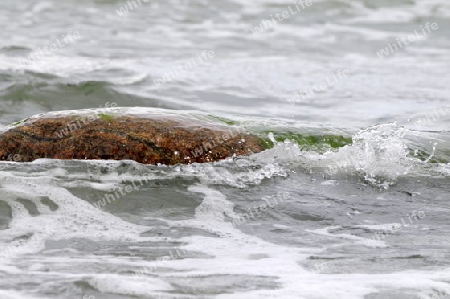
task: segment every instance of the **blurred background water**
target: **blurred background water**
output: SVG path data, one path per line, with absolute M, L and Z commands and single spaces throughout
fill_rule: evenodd
M 398 298 L 450 298 L 449 243 L 449 211 L 450 107 L 449 84 L 450 50 L 450 4 L 443 0 L 315 0 L 293 15 L 294 2 L 279 0 L 248 0 L 112 1 L 106 0 L 22 1 L 2 0 L 0 10 L 0 128 L 34 114 L 57 110 L 106 107 L 114 102 L 119 106 L 190 110 L 233 120 L 235 124 L 273 140 L 274 148 L 261 153 L 211 164 L 175 166 L 145 166 L 129 161 L 73 161 L 41 160 L 31 163 L 1 162 L 0 167 L 0 292 L 1 298 Z M 110 204 L 94 206 L 108 194 L 143 181 L 144 173 L 149 180 Z M 206 53 L 215 54 L 185 72 L 180 67 Z M 397 41 L 418 31 L 421 37 L 407 46 Z M 285 12 L 288 17 L 267 27 L 262 22 Z M 293 97 L 313 89 L 317 90 L 291 103 Z M 154 82 L 170 73 L 172 78 L 160 85 Z M 435 23 L 439 27 L 425 32 L 426 25 Z M 333 82 L 319 89 L 320 82 Z

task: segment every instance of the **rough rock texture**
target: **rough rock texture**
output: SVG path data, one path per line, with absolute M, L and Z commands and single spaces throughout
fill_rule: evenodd
M 186 119 L 172 115 L 143 117 L 132 115 L 115 116 L 100 114 L 88 116 L 81 116 L 73 115 L 46 117 L 36 117 L 0 133 L 0 160 L 11 160 L 23 162 L 28 162 L 40 158 L 71 159 L 110 159 L 117 160 L 128 159 L 147 164 L 162 164 L 171 165 L 179 163 L 187 164 L 217 161 L 235 155 L 242 155 L 254 153 L 264 150 L 262 143 L 258 138 L 234 127 L 230 127 L 199 120 Z

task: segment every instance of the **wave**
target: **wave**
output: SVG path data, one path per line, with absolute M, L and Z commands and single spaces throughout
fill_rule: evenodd
M 401 278 L 405 273 L 378 274 L 388 266 L 379 266 L 367 252 L 372 249 L 376 258 L 380 249 L 389 247 L 388 237 L 379 240 L 374 236 L 389 225 L 372 213 L 388 213 L 373 207 L 382 195 L 388 198 L 391 193 L 400 201 L 397 192 L 412 192 L 410 186 L 428 180 L 434 185 L 442 183 L 444 187 L 450 173 L 450 164 L 432 160 L 439 158 L 435 151 L 419 153 L 413 149 L 417 145 L 426 146 L 418 134 L 394 123 L 387 123 L 367 128 L 350 135 L 332 133 L 322 128 L 301 129 L 300 124 L 279 124 L 272 130 L 266 130 L 272 122 L 241 122 L 197 112 L 200 117 L 209 117 L 219 122 L 243 126 L 266 139 L 269 149 L 255 155 L 235 157 L 214 163 L 167 166 L 149 166 L 130 161 L 39 160 L 30 163 L 0 162 L 0 188 L 2 196 L 0 203 L 0 266 L 13 280 L 14 287 L 18 284 L 16 274 L 24 274 L 20 281 L 28 279 L 29 266 L 18 272 L 22 265 L 33 265 L 33 279 L 43 279 L 40 271 L 49 267 L 54 275 L 94 292 L 126 296 L 183 292 L 183 294 L 210 293 L 209 286 L 217 290 L 217 280 L 223 281 L 234 293 L 242 292 L 249 298 L 259 298 L 263 293 L 285 298 L 310 298 L 313 293 L 327 299 L 328 292 L 322 285 L 335 286 L 337 280 L 351 281 L 357 288 L 340 287 L 336 293 L 343 296 L 350 293 L 357 299 L 376 291 L 379 284 L 393 289 L 411 289 L 410 281 L 392 282 L 392 275 Z M 355 281 L 355 274 L 333 274 L 348 245 L 355 249 L 343 258 L 352 258 L 356 249 L 364 257 L 362 264 L 366 267 Z M 436 280 L 449 270 L 429 272 L 411 271 L 407 275 L 414 275 L 423 285 L 422 289 L 443 290 Z M 276 208 L 267 208 L 263 219 L 255 219 L 261 210 L 259 206 L 267 196 Z M 154 109 L 126 108 L 136 113 L 159 112 Z M 87 275 L 84 266 L 102 263 L 101 271 L 94 267 Z M 269 227 L 266 237 L 259 237 L 259 226 Z M 398 272 L 398 262 L 393 258 L 389 271 Z M 363 187 L 367 196 L 350 200 Z M 308 288 L 298 288 L 298 280 L 309 280 Z M 272 199 L 280 194 L 288 194 L 281 203 Z M 248 286 L 258 285 L 259 288 L 241 287 L 240 280 L 245 279 Z M 135 287 L 142 284 L 157 286 L 140 289 Z M 399 205 L 399 215 L 405 213 L 405 206 Z M 370 216 L 382 222 L 365 222 Z M 418 207 L 407 206 L 409 213 Z M 364 216 L 353 222 L 360 212 Z M 389 201 L 385 208 L 394 209 Z M 345 201 L 339 197 L 346 193 Z M 324 249 L 315 247 L 318 242 Z
M 145 173 L 150 181 L 172 180 L 175 178 L 196 179 L 205 184 L 224 185 L 240 188 L 244 188 L 250 185 L 259 184 L 264 180 L 275 176 L 286 177 L 297 170 L 320 173 L 339 178 L 344 175 L 350 175 L 359 178 L 376 187 L 386 189 L 395 184 L 401 177 L 444 176 L 448 174 L 450 156 L 448 150 L 437 150 L 440 146 L 439 141 L 433 144 L 419 143 L 420 139 L 414 139 L 416 133 L 394 123 L 389 123 L 375 126 L 362 130 L 351 136 L 314 133 L 299 133 L 291 129 L 277 128 L 273 130 L 256 130 L 257 125 L 249 126 L 247 121 L 246 128 L 264 140 L 268 149 L 260 153 L 249 156 L 232 157 L 219 162 L 213 163 L 167 166 L 150 166 L 128 161 L 70 161 L 41 159 L 31 163 L 0 163 L 0 168 L 6 171 L 10 169 L 32 169 L 39 174 L 40 169 L 52 168 L 56 164 L 65 169 L 75 178 L 79 178 L 80 171 L 85 174 L 84 179 L 111 183 L 140 180 Z M 109 108 L 110 111 L 142 114 L 149 113 L 160 113 L 166 111 L 150 108 Z M 192 111 L 184 111 L 183 114 L 215 121 L 230 123 L 228 119 L 219 118 Z M 182 113 L 176 111 L 170 113 Z

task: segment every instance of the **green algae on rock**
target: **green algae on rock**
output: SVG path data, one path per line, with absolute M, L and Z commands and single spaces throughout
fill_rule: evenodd
M 265 150 L 262 140 L 256 136 L 245 132 L 241 128 L 225 125 L 216 121 L 212 118 L 199 117 L 186 113 L 175 113 L 167 110 L 146 108 L 109 108 L 105 109 L 64 111 L 37 115 L 10 126 L 4 131 L 0 133 L 0 160 L 11 160 L 10 157 L 20 157 L 19 162 L 28 162 L 41 158 L 68 159 L 93 159 L 132 160 L 145 164 L 164 164 L 168 165 L 210 162 L 218 161 L 232 156 L 256 153 Z

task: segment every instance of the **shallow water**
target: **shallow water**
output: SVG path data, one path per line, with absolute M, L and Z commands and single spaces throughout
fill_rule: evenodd
M 30 163 L 15 163 L 21 158 L 12 155 L 10 161 L 0 163 L 0 298 L 302 298 L 450 298 L 449 244 L 450 98 L 448 94 L 450 57 L 450 4 L 443 0 L 349 1 L 318 0 L 260 33 L 253 33 L 263 20 L 294 7 L 292 2 L 281 0 L 251 1 L 247 0 L 159 1 L 144 2 L 122 16 L 116 11 L 128 3 L 119 1 L 5 1 L 0 2 L 0 127 L 48 111 L 116 106 L 168 109 L 174 112 L 215 115 L 273 142 L 273 148 L 248 157 L 235 157 L 218 163 L 169 166 L 148 166 L 129 161 L 78 161 L 40 160 Z M 376 53 L 418 30 L 420 38 L 382 58 Z M 39 54 L 39 50 L 56 45 L 50 53 Z M 191 63 L 189 71 L 182 71 L 177 67 Z M 310 95 L 293 99 L 296 94 L 304 92 Z M 172 79 L 160 81 L 166 74 Z

